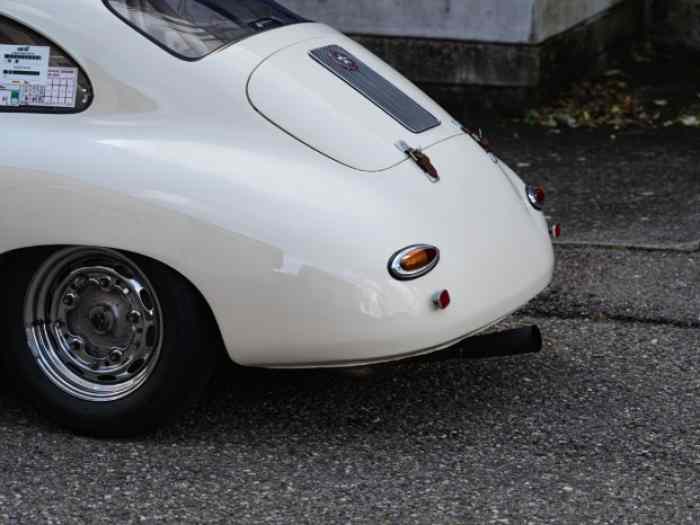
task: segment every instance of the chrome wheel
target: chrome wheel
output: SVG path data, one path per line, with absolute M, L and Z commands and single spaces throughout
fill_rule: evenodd
M 44 262 L 35 274 L 29 286 L 24 305 L 24 321 L 28 344 L 42 372 L 61 390 L 79 399 L 96 402 L 115 401 L 129 396 L 145 383 L 155 369 L 161 352 L 163 315 L 157 295 L 143 272 L 128 258 L 113 250 L 92 248 L 69 248 L 58 252 Z

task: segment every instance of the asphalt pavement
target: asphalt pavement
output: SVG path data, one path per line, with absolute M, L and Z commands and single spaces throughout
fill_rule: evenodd
M 569 240 L 580 244 L 557 246 L 557 277 L 548 291 L 503 324 L 503 328 L 538 322 L 545 335 L 545 350 L 537 355 L 514 358 L 401 365 L 349 372 L 281 372 L 233 369 L 223 371 L 199 407 L 174 426 L 142 439 L 96 440 L 75 436 L 49 423 L 9 389 L 0 390 L 0 523 L 535 523 L 700 523 L 700 252 L 691 248 L 699 236 L 698 195 L 699 131 L 663 131 L 617 136 L 613 147 L 603 134 L 569 130 L 563 138 L 541 130 L 509 129 L 494 137 L 501 154 L 533 182 L 544 181 L 551 189 L 548 213 L 563 223 Z
M 700 180 L 698 162 L 700 158 L 700 131 L 696 128 L 670 127 L 650 130 L 635 128 L 618 131 L 607 129 L 567 129 L 549 130 L 521 126 L 510 129 L 499 127 L 493 140 L 497 152 L 527 180 L 546 186 L 548 197 L 547 214 L 565 226 L 565 242 L 619 246 L 700 249 Z

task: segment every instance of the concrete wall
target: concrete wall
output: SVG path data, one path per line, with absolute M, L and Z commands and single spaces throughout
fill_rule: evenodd
M 666 20 L 662 23 L 661 32 L 662 39 L 670 43 L 677 44 L 681 44 L 696 50 L 700 51 L 700 0 L 668 0 L 666 7 Z
M 623 0 L 536 0 L 532 22 L 533 26 L 533 34 L 532 41 L 538 43 L 563 32 L 578 24 L 604 12 L 620 3 Z
M 516 113 L 526 106 L 593 70 L 604 69 L 609 50 L 641 35 L 648 2 L 665 0 L 276 0 L 309 19 L 327 23 L 349 34 L 416 83 L 456 116 L 495 107 Z
M 277 0 L 282 4 L 308 18 L 327 23 L 347 33 L 388 36 L 397 36 L 512 44 L 537 44 L 605 11 L 624 0 L 351 0 Z
M 347 33 L 389 36 L 401 36 L 511 43 L 529 42 L 531 35 L 534 0 L 279 0 L 281 4 L 311 19 L 325 22 Z

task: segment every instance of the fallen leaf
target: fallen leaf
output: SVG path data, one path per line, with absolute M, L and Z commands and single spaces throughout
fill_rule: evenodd
M 578 124 L 576 118 L 568 114 L 558 114 L 553 117 L 557 122 L 567 126 L 571 128 L 576 128 Z
M 699 118 L 695 116 L 688 115 L 684 115 L 679 118 L 680 123 L 688 127 L 700 127 L 700 118 Z
M 542 121 L 541 120 L 541 125 L 546 126 L 544 127 L 556 128 L 558 125 L 556 121 L 553 117 L 550 116 Z

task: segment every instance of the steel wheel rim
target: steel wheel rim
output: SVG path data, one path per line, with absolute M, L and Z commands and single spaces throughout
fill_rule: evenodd
M 163 326 L 162 308 L 154 289 L 145 275 L 133 261 L 116 251 L 98 248 L 70 248 L 57 252 L 42 264 L 30 283 L 24 303 L 24 319 L 27 343 L 41 371 L 57 388 L 74 397 L 91 402 L 108 402 L 125 398 L 143 386 L 155 369 L 161 353 Z

